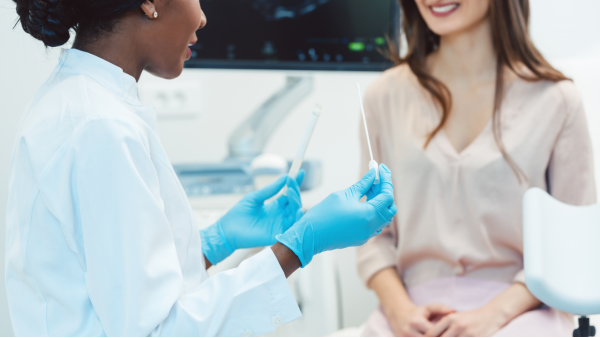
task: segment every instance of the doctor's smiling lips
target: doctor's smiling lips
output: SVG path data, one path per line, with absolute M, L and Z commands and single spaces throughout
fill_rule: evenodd
M 430 9 L 432 14 L 436 17 L 444 17 L 448 16 L 453 13 L 460 7 L 459 3 L 454 2 L 452 3 L 448 3 L 440 4 L 429 6 Z
M 186 61 L 190 59 L 192 54 L 191 47 L 196 44 L 197 40 L 194 41 L 189 43 L 187 49 L 187 54 Z

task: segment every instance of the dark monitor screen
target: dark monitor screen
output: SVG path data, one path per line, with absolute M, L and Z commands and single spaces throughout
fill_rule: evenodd
M 201 5 L 208 19 L 208 25 L 197 32 L 198 42 L 192 48 L 192 58 L 184 65 L 189 68 L 268 69 L 299 70 L 330 70 L 375 71 L 387 69 L 393 64 L 381 54 L 388 48 L 387 39 L 396 42 L 399 34 L 399 9 L 396 0 L 201 0 Z

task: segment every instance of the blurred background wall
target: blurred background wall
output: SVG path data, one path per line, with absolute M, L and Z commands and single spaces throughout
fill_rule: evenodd
M 227 153 L 225 141 L 234 128 L 264 100 L 284 83 L 286 73 L 274 71 L 241 71 L 185 70 L 183 76 L 171 83 L 144 75 L 140 85 L 162 85 L 166 87 L 193 83 L 199 87 L 196 118 L 161 119 L 159 123 L 160 135 L 172 163 L 221 161 Z M 323 185 L 305 195 L 305 204 L 313 204 L 330 192 L 344 188 L 353 183 L 366 168 L 359 168 L 358 130 L 359 114 L 353 82 L 359 81 L 365 87 L 378 77 L 378 73 L 342 73 L 326 72 L 315 74 L 315 91 L 289 115 L 270 140 L 265 151 L 291 158 L 304 127 L 307 114 L 317 101 L 325 107 L 306 158 L 322 160 L 324 169 Z M 574 79 L 583 96 L 595 151 L 597 178 L 600 178 L 600 93 L 600 40 L 595 33 L 600 32 L 600 21 L 595 17 L 600 10 L 600 2 L 593 0 L 531 0 L 531 32 L 534 42 L 551 63 Z M 17 17 L 11 0 L 0 0 L 0 272 L 0 336 L 11 336 L 12 332 L 4 288 L 5 220 L 7 199 L 8 173 L 15 131 L 18 119 L 36 90 L 47 78 L 57 61 L 59 51 L 45 49 L 41 43 L 26 35 L 18 25 L 13 29 Z M 322 334 L 331 332 L 335 328 L 360 325 L 377 303 L 373 294 L 365 290 L 356 276 L 354 249 L 337 253 L 343 276 L 352 276 L 340 294 L 358 292 L 364 296 L 354 297 L 355 303 L 338 310 L 343 312 L 341 323 L 323 323 L 323 328 L 316 331 Z

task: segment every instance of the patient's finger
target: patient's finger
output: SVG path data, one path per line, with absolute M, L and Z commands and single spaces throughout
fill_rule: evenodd
M 410 327 L 417 331 L 422 335 L 424 334 L 433 327 L 433 324 L 428 320 L 424 317 L 415 317 L 411 322 Z
M 438 304 L 434 303 L 435 304 L 430 304 L 425 307 L 429 312 L 430 316 L 429 317 L 430 321 L 432 316 L 444 316 L 455 312 L 457 311 L 448 306 L 442 304 Z
M 450 325 L 450 327 L 440 336 L 443 337 L 455 337 L 462 336 L 461 332 L 462 333 L 463 331 L 456 325 Z
M 438 337 L 442 335 L 451 325 L 454 319 L 450 316 L 445 316 L 428 330 L 425 332 L 425 336 L 432 337 Z

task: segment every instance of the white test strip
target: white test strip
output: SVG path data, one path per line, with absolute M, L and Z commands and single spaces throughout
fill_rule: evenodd
M 321 106 L 317 104 L 313 110 L 309 118 L 309 121 L 307 125 L 301 142 L 297 150 L 296 155 L 294 159 L 288 175 L 294 179 L 296 178 L 303 162 L 304 156 L 313 133 L 317 122 L 320 116 L 321 112 Z
M 304 132 L 302 140 L 297 150 L 296 154 L 289 171 L 288 176 L 295 180 L 301 168 L 306 151 L 311 138 L 315 127 L 321 113 L 321 105 L 317 104 L 309 117 L 309 120 Z M 287 191 L 287 186 L 282 189 L 282 193 L 285 195 Z

